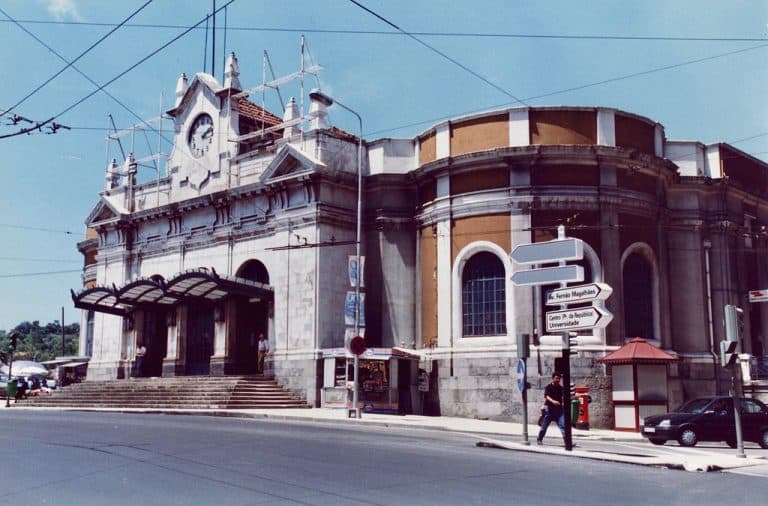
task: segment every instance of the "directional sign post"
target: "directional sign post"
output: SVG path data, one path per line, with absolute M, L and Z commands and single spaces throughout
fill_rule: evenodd
M 751 303 L 764 302 L 768 302 L 768 288 L 763 290 L 751 290 L 748 292 L 749 296 L 749 302 Z
M 609 285 L 602 283 L 592 283 L 583 285 L 575 286 L 552 290 L 546 293 L 546 305 L 558 305 L 579 303 L 600 300 L 605 300 L 611 295 L 613 290 Z
M 566 265 L 562 266 L 520 271 L 513 273 L 511 280 L 516 286 L 535 285 L 541 285 L 568 282 L 579 282 L 583 281 L 584 272 L 582 267 L 578 265 Z
M 583 243 L 580 239 L 572 238 L 564 238 L 555 240 L 543 242 L 517 245 L 510 254 L 511 259 L 516 263 L 521 264 L 539 264 L 552 263 L 561 261 L 578 260 L 582 259 L 583 255 Z
M 612 320 L 613 316 L 611 313 L 603 308 L 594 306 L 585 308 L 551 311 L 545 312 L 546 322 L 546 328 L 547 332 L 565 332 L 574 330 L 594 328 L 603 328 Z
M 584 278 L 583 267 L 576 265 L 566 265 L 567 261 L 583 259 L 583 240 L 565 237 L 565 228 L 562 224 L 557 228 L 559 238 L 551 241 L 519 245 L 510 253 L 510 257 L 516 264 L 537 265 L 557 263 L 558 267 L 549 267 L 515 272 L 511 280 L 516 286 L 541 285 L 560 283 L 561 291 L 566 290 L 567 282 L 582 282 Z M 570 409 L 570 393 L 566 388 L 564 396 L 565 411 L 564 416 L 565 421 L 564 436 L 566 450 L 571 452 L 572 444 Z M 563 340 L 567 343 L 567 330 L 574 328 L 586 328 L 582 326 L 570 327 L 559 327 L 555 321 L 575 321 L 580 324 L 579 318 L 586 320 L 586 315 L 579 317 L 574 316 L 567 318 L 564 314 L 553 315 L 554 328 L 564 332 Z M 562 378 L 565 385 L 570 385 L 570 351 L 564 348 Z M 527 433 L 526 390 L 523 389 L 524 440 L 527 445 Z M 610 312 L 598 313 L 592 319 L 596 323 L 602 319 L 610 319 Z M 566 302 L 559 302 L 563 311 L 551 313 L 566 313 Z M 547 314 L 547 331 L 551 330 L 549 318 L 550 313 Z

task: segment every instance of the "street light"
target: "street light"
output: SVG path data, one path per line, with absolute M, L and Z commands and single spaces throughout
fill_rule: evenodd
M 359 335 L 360 325 L 360 285 L 362 277 L 362 270 L 360 249 L 361 247 L 361 210 L 362 188 L 362 151 L 363 133 L 361 116 L 356 112 L 339 101 L 334 99 L 320 90 L 316 88 L 310 91 L 309 97 L 327 107 L 335 104 L 353 114 L 357 118 L 359 125 L 359 130 L 357 156 L 357 200 L 356 223 L 356 253 L 357 277 L 355 284 L 355 299 L 354 332 L 355 336 Z M 358 399 L 359 357 L 355 353 L 354 358 L 353 399 L 353 406 L 356 418 L 361 418 L 361 412 L 358 406 Z
M 10 342 L 9 340 L 8 359 L 8 375 L 7 382 L 5 386 L 6 392 L 6 408 L 10 408 L 10 396 L 8 384 L 12 381 L 12 374 L 13 354 L 16 349 L 17 345 L 17 341 L 19 336 L 18 332 L 13 331 L 9 334 Z

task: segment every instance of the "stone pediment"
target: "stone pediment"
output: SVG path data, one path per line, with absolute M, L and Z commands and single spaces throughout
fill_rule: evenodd
M 317 172 L 326 168 L 325 164 L 307 155 L 289 144 L 285 144 L 280 150 L 261 176 L 261 181 L 267 184 L 287 180 Z
M 104 224 L 117 222 L 122 216 L 128 213 L 124 210 L 122 210 L 107 200 L 106 198 L 102 197 L 98 204 L 94 208 L 88 216 L 85 223 L 87 227 L 93 227 Z
M 205 86 L 214 94 L 218 93 L 224 89 L 215 78 L 205 73 L 197 73 L 185 91 L 177 106 L 166 112 L 171 116 L 178 117 L 180 113 L 190 107 L 192 100 L 200 86 Z

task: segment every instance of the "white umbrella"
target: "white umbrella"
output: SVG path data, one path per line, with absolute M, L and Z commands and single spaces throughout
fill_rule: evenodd
M 12 370 L 13 376 L 32 376 L 34 375 L 47 376 L 48 370 L 41 364 L 33 361 L 25 360 L 18 360 L 12 362 Z M 2 365 L 0 368 L 0 373 L 7 375 L 9 370 L 8 365 Z

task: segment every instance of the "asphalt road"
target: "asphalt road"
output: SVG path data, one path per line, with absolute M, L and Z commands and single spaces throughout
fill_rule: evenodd
M 42 504 L 68 505 L 177 504 L 257 505 L 262 504 L 439 504 L 443 505 L 464 504 L 764 504 L 768 493 L 768 480 L 745 475 L 713 473 L 700 474 L 564 457 L 475 447 L 476 436 L 451 432 L 263 420 L 182 416 L 63 412 L 28 412 L 2 409 L 0 419 L 4 429 L 0 436 L 0 500 L 11 505 Z

